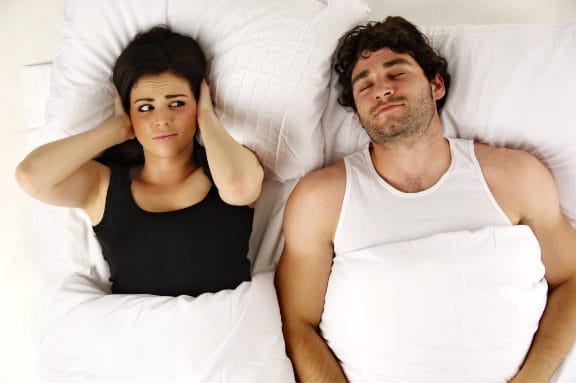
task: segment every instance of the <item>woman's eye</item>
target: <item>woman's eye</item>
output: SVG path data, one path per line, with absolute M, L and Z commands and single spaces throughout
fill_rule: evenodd
M 138 107 L 138 109 L 139 112 L 146 112 L 150 111 L 154 109 L 152 105 L 148 104 L 145 104 Z
M 402 73 L 399 73 L 391 75 L 392 78 L 397 78 L 402 76 L 406 73 L 400 72 Z
M 184 101 L 183 101 L 177 100 L 179 101 L 175 101 L 170 104 L 170 107 L 179 107 L 185 105 Z

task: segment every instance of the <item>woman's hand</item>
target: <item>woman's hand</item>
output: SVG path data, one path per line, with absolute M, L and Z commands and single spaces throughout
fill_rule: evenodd
M 224 128 L 215 114 L 208 84 L 203 79 L 197 105 L 197 113 L 198 129 L 201 133 L 212 177 L 222 199 L 229 204 L 236 205 L 251 205 L 260 194 L 263 178 L 263 169 L 254 153 L 236 141 Z
M 133 128 L 130 118 L 123 108 L 121 100 L 118 95 L 115 99 L 115 111 L 114 116 L 109 122 L 119 131 L 120 137 L 120 143 L 130 139 L 135 138 L 135 134 Z
M 199 123 L 199 128 L 202 129 L 202 124 L 199 122 L 204 118 L 210 118 L 214 115 L 214 111 L 213 104 L 210 92 L 210 89 L 205 79 L 203 79 L 200 88 L 200 94 L 197 103 L 197 119 Z

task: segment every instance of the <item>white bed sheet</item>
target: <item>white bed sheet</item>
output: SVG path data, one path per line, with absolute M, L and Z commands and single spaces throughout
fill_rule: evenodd
M 291 363 L 285 354 L 280 317 L 273 282 L 273 271 L 256 274 L 251 282 L 245 282 L 234 290 L 226 290 L 193 298 L 188 296 L 170 297 L 139 295 L 107 294 L 101 290 L 99 277 L 93 278 L 88 272 L 72 275 L 55 295 L 46 327 L 41 338 L 39 350 L 41 379 L 47 382 L 117 383 L 196 382 L 267 382 L 290 383 L 295 381 Z

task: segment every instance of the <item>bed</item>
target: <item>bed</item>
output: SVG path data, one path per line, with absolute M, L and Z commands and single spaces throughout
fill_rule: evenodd
M 34 116 L 26 130 L 31 147 L 87 129 L 112 115 L 114 92 L 108 79 L 114 58 L 136 32 L 156 24 L 167 24 L 175 30 L 194 36 L 205 50 L 209 63 L 209 80 L 221 122 L 236 139 L 257 153 L 267 173 L 261 198 L 256 202 L 254 227 L 250 245 L 253 281 L 233 290 L 196 297 L 162 297 L 143 295 L 110 295 L 107 268 L 85 215 L 73 209 L 63 209 L 28 201 L 34 218 L 28 234 L 34 238 L 33 252 L 41 270 L 39 324 L 33 335 L 36 342 L 34 381 L 59 382 L 294 382 L 290 361 L 285 355 L 278 307 L 273 285 L 273 272 L 282 248 L 281 226 L 284 203 L 298 179 L 311 170 L 336 161 L 368 142 L 354 114 L 337 104 L 338 87 L 331 69 L 331 57 L 340 36 L 353 25 L 387 15 L 383 2 L 355 0 L 291 0 L 280 3 L 273 0 L 148 0 L 112 1 L 66 0 L 59 48 L 52 64 L 25 67 L 25 86 L 37 99 L 26 112 Z M 436 48 L 447 57 L 454 82 L 442 116 L 446 134 L 531 151 L 550 168 L 557 182 L 563 212 L 576 227 L 576 111 L 571 105 L 576 86 L 573 64 L 576 60 L 576 15 L 573 23 L 551 24 L 438 25 L 421 27 Z M 497 307 L 488 328 L 475 329 L 479 339 L 499 326 L 512 329 L 519 319 L 529 327 L 537 326 L 539 315 L 511 318 L 504 307 Z M 542 270 L 535 267 L 529 275 L 530 283 L 513 291 L 511 298 L 543 299 Z M 576 382 L 576 347 L 555 374 L 554 383 Z M 342 315 L 336 300 L 326 296 L 331 315 Z M 499 381 L 511 373 L 509 365 L 489 381 Z M 421 374 L 412 381 L 435 381 Z M 479 303 L 491 309 L 489 296 Z M 406 8 L 403 15 L 410 19 L 411 9 Z M 444 233 L 451 238 L 462 233 Z

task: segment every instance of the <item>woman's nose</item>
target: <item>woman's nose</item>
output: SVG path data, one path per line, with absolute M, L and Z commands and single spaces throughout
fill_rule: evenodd
M 154 126 L 157 128 L 163 128 L 168 126 L 170 121 L 170 119 L 169 114 L 163 111 L 157 111 L 155 114 L 154 122 Z
M 154 126 L 157 128 L 162 128 L 168 126 L 168 121 L 164 119 L 156 119 Z

